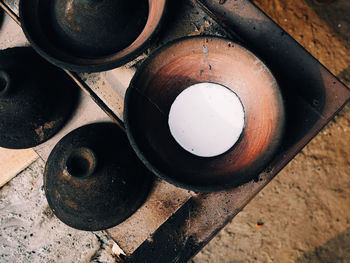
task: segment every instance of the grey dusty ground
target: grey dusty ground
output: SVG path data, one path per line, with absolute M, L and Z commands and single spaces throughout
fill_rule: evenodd
M 44 161 L 38 160 L 9 183 L 1 189 L 0 194 L 0 262 L 114 262 L 115 258 L 112 255 L 111 251 L 113 243 L 104 232 L 98 232 L 94 233 L 75 230 L 63 224 L 53 215 L 44 195 L 42 173 L 43 175 Z
M 228 263 L 253 262 L 290 262 L 305 263 L 322 262 L 343 263 L 350 262 L 350 106 L 348 105 L 264 190 L 194 258 L 195 263 L 219 262 Z M 42 175 L 44 163 L 39 160 L 0 190 L 0 262 L 116 262 L 111 252 L 113 243 L 103 232 L 92 233 L 73 230 L 63 224 L 54 217 L 47 205 L 42 186 Z M 255 0 L 258 4 L 284 28 L 345 83 L 350 86 L 350 16 L 350 2 L 346 0 L 337 0 L 326 6 L 315 6 L 308 0 Z

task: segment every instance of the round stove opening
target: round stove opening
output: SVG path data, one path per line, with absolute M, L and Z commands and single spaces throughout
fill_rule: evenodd
M 231 90 L 223 85 L 207 82 L 203 82 L 188 87 L 177 96 L 171 107 L 168 121 L 170 132 L 179 145 L 187 151 L 197 156 L 204 157 L 212 157 L 220 155 L 226 152 L 236 144 L 242 135 L 245 125 L 245 113 L 243 105 L 239 97 Z

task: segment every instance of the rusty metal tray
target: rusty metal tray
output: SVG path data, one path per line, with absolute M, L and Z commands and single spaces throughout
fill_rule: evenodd
M 191 0 L 204 10 L 227 31 L 222 31 L 221 26 L 213 26 L 215 32 L 206 32 L 230 37 L 242 42 L 258 55 L 271 69 L 279 82 L 285 99 L 287 118 L 286 134 L 279 150 L 274 159 L 259 176 L 259 180 L 250 182 L 235 189 L 207 194 L 189 192 L 170 185 L 164 182 L 158 181 L 151 195 L 139 211 L 122 224 L 107 231 L 126 253 L 125 262 L 185 262 L 196 254 L 223 227 L 248 204 L 250 200 L 270 182 L 274 177 L 350 100 L 350 91 L 334 76 L 291 37 L 253 4 L 247 0 Z M 120 80 L 126 76 L 130 80 L 134 70 L 132 66 L 119 68 L 110 73 L 102 73 L 95 75 L 78 75 L 67 72 L 90 97 L 115 121 L 122 116 L 123 97 L 128 81 Z M 72 129 L 83 124 L 108 118 L 87 96 L 82 96 L 81 104 L 76 115 L 62 132 L 50 141 L 36 149 L 44 159 L 57 140 Z M 202 9 L 193 7 L 188 1 L 182 1 L 187 8 L 168 29 L 169 33 L 163 33 L 158 46 L 171 39 L 191 33 L 190 26 L 194 19 L 199 21 L 203 15 Z M 5 6 L 0 0 L 0 4 L 5 10 L 9 7 L 16 13 L 16 1 L 7 0 Z M 122 85 L 116 88 L 107 87 L 102 79 L 109 79 Z M 205 22 L 212 23 L 209 18 Z M 12 17 L 17 20 L 13 12 Z

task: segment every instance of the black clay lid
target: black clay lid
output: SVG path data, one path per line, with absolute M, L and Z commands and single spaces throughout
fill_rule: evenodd
M 55 215 L 62 221 L 68 225 L 78 229 L 92 231 L 105 229 L 115 226 L 123 221 L 136 211 L 145 200 L 152 186 L 153 177 L 138 159 L 130 146 L 126 134 L 119 127 L 112 123 L 97 123 L 81 127 L 66 135 L 55 147 L 50 155 L 46 165 L 44 177 L 44 184 L 47 200 Z
M 78 97 L 79 90 L 75 83 L 60 69 L 53 66 L 38 56 L 34 50 L 30 48 L 23 47 L 21 48 L 13 48 L 0 51 L 0 147 L 18 149 L 34 147 L 46 141 L 58 132 L 72 112 Z

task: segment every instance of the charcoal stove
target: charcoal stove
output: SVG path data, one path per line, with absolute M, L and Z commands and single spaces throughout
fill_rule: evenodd
M 350 91 L 334 76 L 283 30 L 248 0 L 192 0 L 196 4 L 202 8 L 226 30 L 222 32 L 218 27 L 218 34 L 231 37 L 245 44 L 261 58 L 270 68 L 279 81 L 285 100 L 288 118 L 287 123 L 287 133 L 275 157 L 259 176 L 259 180 L 249 182 L 235 189 L 212 193 L 197 193 L 177 188 L 162 181 L 157 182 L 146 202 L 134 215 L 118 226 L 107 231 L 126 254 L 125 262 L 184 262 L 188 260 L 213 238 L 215 234 L 246 206 L 252 198 L 268 184 L 274 177 L 344 106 L 350 99 Z M 35 149 L 45 159 L 55 143 L 73 128 L 98 120 L 108 120 L 107 114 L 117 124 L 122 116 L 123 100 L 124 92 L 130 78 L 122 79 L 128 74 L 133 75 L 133 67 L 124 67 L 114 70 L 113 74 L 103 73 L 99 76 L 93 75 L 79 75 L 66 71 L 88 95 L 82 96 L 80 106 L 75 115 L 64 130 L 48 142 Z M 192 32 L 176 30 L 182 23 L 174 23 L 168 27 L 168 32 L 164 32 L 160 43 Z M 0 5 L 19 23 L 16 16 L 17 8 L 16 1 L 7 0 L 7 5 L 0 1 Z M 101 77 L 119 83 L 118 87 L 105 87 L 100 80 Z M 204 15 L 199 8 L 190 7 L 198 13 L 197 17 Z M 89 97 L 93 99 L 102 110 L 95 105 Z M 183 27 L 187 27 L 185 21 Z

